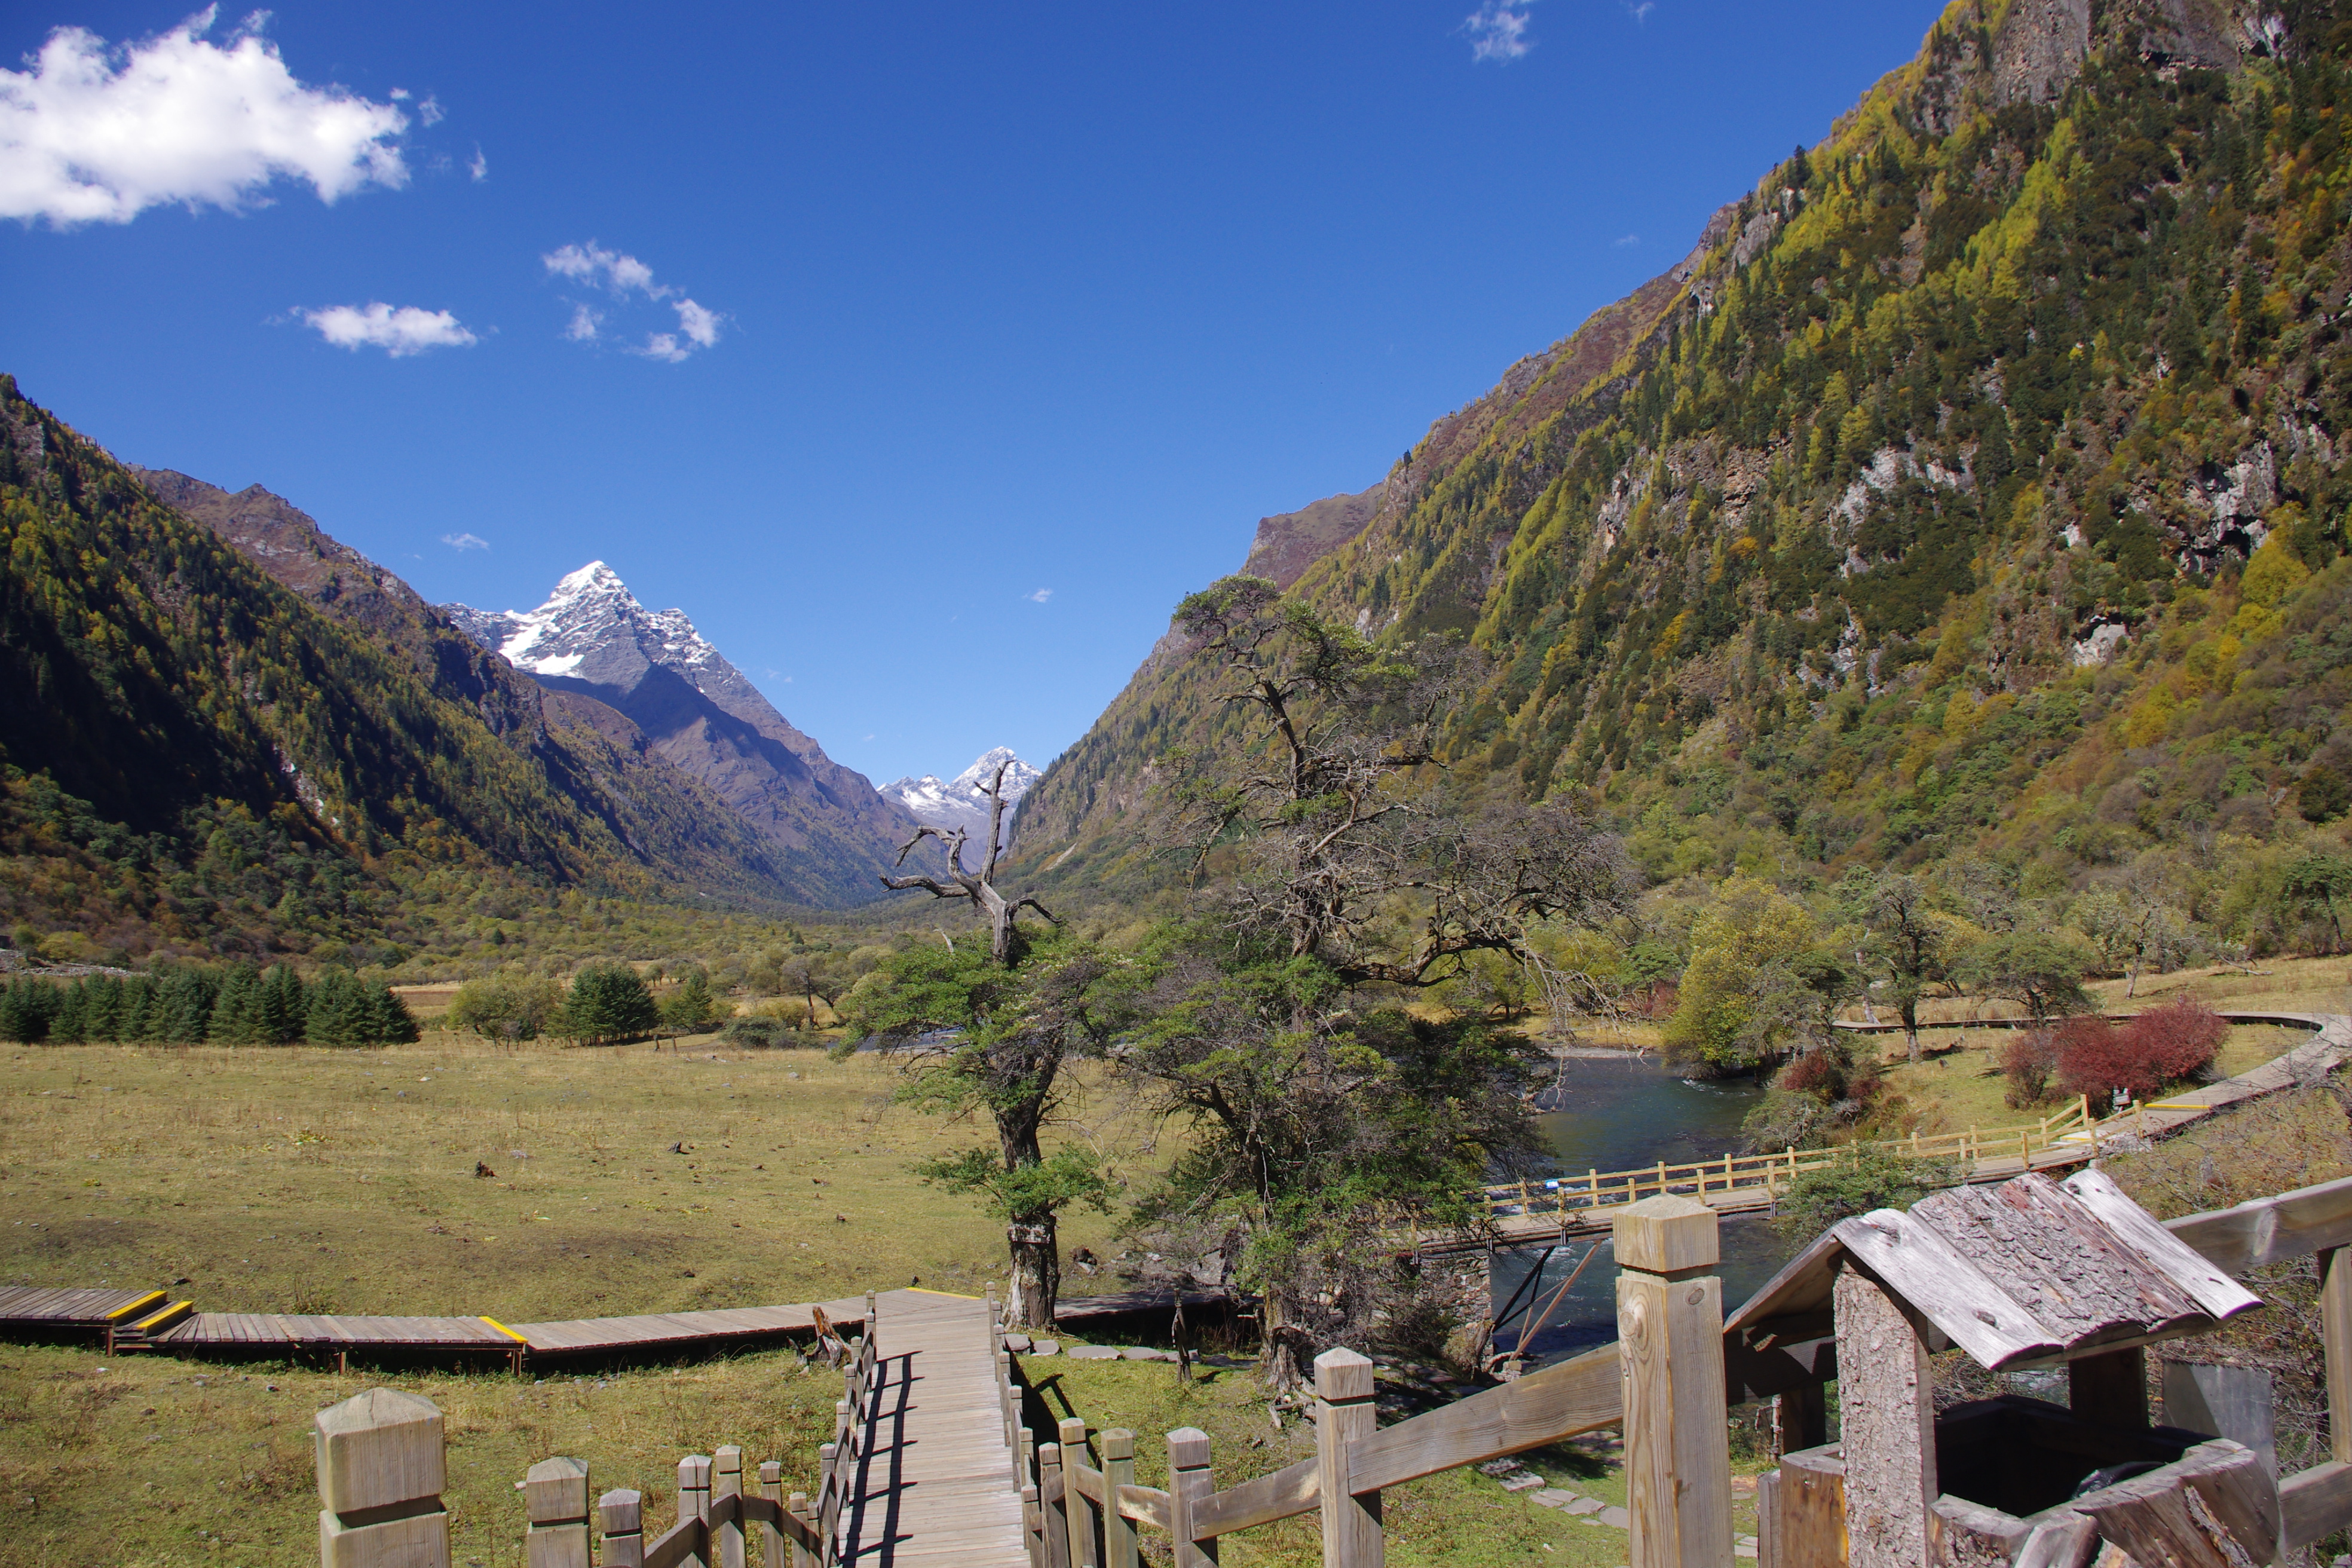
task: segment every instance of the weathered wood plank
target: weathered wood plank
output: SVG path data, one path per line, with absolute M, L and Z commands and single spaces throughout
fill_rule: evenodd
M 1848 1557 L 1844 1501 L 1844 1466 L 1835 1448 L 1824 1447 L 1784 1455 L 1779 1469 L 1777 1547 L 1780 1568 L 1846 1568 Z
M 1623 1415 L 1620 1349 L 1613 1343 L 1380 1431 L 1350 1445 L 1349 1469 L 1357 1486 L 1382 1489 L 1435 1472 L 1530 1448 L 1585 1432 L 1620 1425 Z
M 2352 1245 L 2352 1178 L 2345 1178 L 2214 1211 L 2209 1211 L 2166 1222 L 2166 1228 L 2222 1271 L 2234 1277 L 2265 1265 L 2330 1247 Z
M 1170 1494 L 1162 1489 L 1130 1484 L 1120 1484 L 1117 1492 L 1117 1507 L 1121 1516 L 1152 1527 L 1164 1534 L 1171 1531 Z
M 1194 1506 L 1193 1526 L 1197 1535 L 1222 1536 L 1317 1510 L 1319 1502 L 1318 1460 L 1311 1457 L 1281 1469 L 1216 1493 Z M 1352 1460 L 1361 1446 L 1350 1450 Z
M 2283 1479 L 2279 1489 L 2283 1542 L 2289 1547 L 2305 1546 L 2352 1524 L 2352 1463 L 2334 1460 Z

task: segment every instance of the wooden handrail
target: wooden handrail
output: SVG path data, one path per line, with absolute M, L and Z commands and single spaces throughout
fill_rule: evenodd
M 1171 1531 L 1171 1495 L 1163 1489 L 1123 1483 L 1117 1489 L 1117 1509 L 1122 1516 L 1150 1526 L 1166 1533 Z
M 1320 1503 L 1319 1460 L 1311 1457 L 1290 1466 L 1214 1494 L 1193 1507 L 1192 1519 L 1194 1540 L 1203 1541 L 1317 1510 Z
M 1523 1450 L 1619 1423 L 1623 1418 L 1622 1361 L 1618 1344 L 1613 1343 L 1375 1433 L 1349 1445 L 1349 1473 L 1353 1489 L 1368 1493 L 1437 1472 Z
M 2352 1245 L 2352 1178 L 2346 1178 L 2165 1222 L 2179 1238 L 2224 1271 L 2233 1275 L 2320 1250 Z

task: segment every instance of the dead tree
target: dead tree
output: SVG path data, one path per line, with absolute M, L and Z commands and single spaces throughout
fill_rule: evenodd
M 990 925 L 992 955 L 999 964 L 1011 962 L 1013 929 L 1018 911 L 1030 908 L 1053 923 L 1060 922 L 1034 896 L 1024 895 L 1009 901 L 993 885 L 1001 853 L 1003 810 L 1003 782 L 1010 762 L 998 766 L 986 791 L 992 804 L 984 868 L 973 873 L 961 863 L 969 829 L 961 826 L 950 831 L 926 823 L 898 853 L 898 865 L 927 837 L 937 839 L 947 852 L 950 881 L 924 876 L 880 877 L 883 886 L 892 890 L 925 890 L 940 899 L 968 900 Z

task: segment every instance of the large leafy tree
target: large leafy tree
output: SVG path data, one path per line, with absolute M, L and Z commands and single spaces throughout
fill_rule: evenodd
M 847 1000 L 850 1041 L 872 1036 L 912 1047 L 898 1099 L 925 1110 L 987 1120 L 997 1146 L 925 1163 L 920 1173 L 956 1190 L 975 1194 L 1006 1224 L 1012 1279 L 1008 1304 L 1015 1321 L 1033 1327 L 1051 1327 L 1060 1276 L 1058 1215 L 1074 1202 L 1102 1205 L 1111 1187 L 1087 1152 L 1070 1146 L 1048 1155 L 1044 1137 L 1074 1088 L 1067 1069 L 1076 1059 L 1100 1053 L 1133 1016 L 1134 962 L 1069 936 L 1034 942 L 1017 930 L 1003 960 L 975 944 L 914 949 L 884 965 Z
M 1493 956 L 1550 976 L 1534 936 L 1540 928 L 1597 923 L 1621 913 L 1628 885 L 1616 850 L 1562 805 L 1475 804 L 1445 784 L 1433 729 L 1473 664 L 1452 644 L 1379 646 L 1256 577 L 1228 578 L 1182 602 L 1174 619 L 1198 657 L 1226 675 L 1223 697 L 1241 720 L 1227 748 L 1171 758 L 1165 842 L 1187 857 L 1203 888 L 1198 917 L 1160 936 L 1151 1015 L 1119 1059 L 1192 1134 L 1186 1153 L 1143 1205 L 1140 1216 L 1200 1254 L 1214 1253 L 1265 1297 L 1270 1377 L 1289 1387 L 1317 1344 L 1362 1333 L 1384 1289 L 1382 1240 L 1407 1220 L 1452 1225 L 1472 1218 L 1464 1194 L 1486 1176 L 1530 1167 L 1539 1147 L 1527 1108 L 1534 1050 L 1471 1021 L 1436 1023 L 1410 1016 L 1396 1001 L 1455 981 L 1474 960 Z

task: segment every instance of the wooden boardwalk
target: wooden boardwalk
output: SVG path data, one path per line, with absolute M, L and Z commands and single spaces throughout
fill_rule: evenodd
M 1030 1563 L 1014 1464 L 1001 1423 L 986 1302 L 899 1289 L 877 1296 L 877 1371 L 850 1503 L 843 1516 L 837 1561 L 845 1565 L 971 1564 L 975 1568 L 1025 1568 Z

